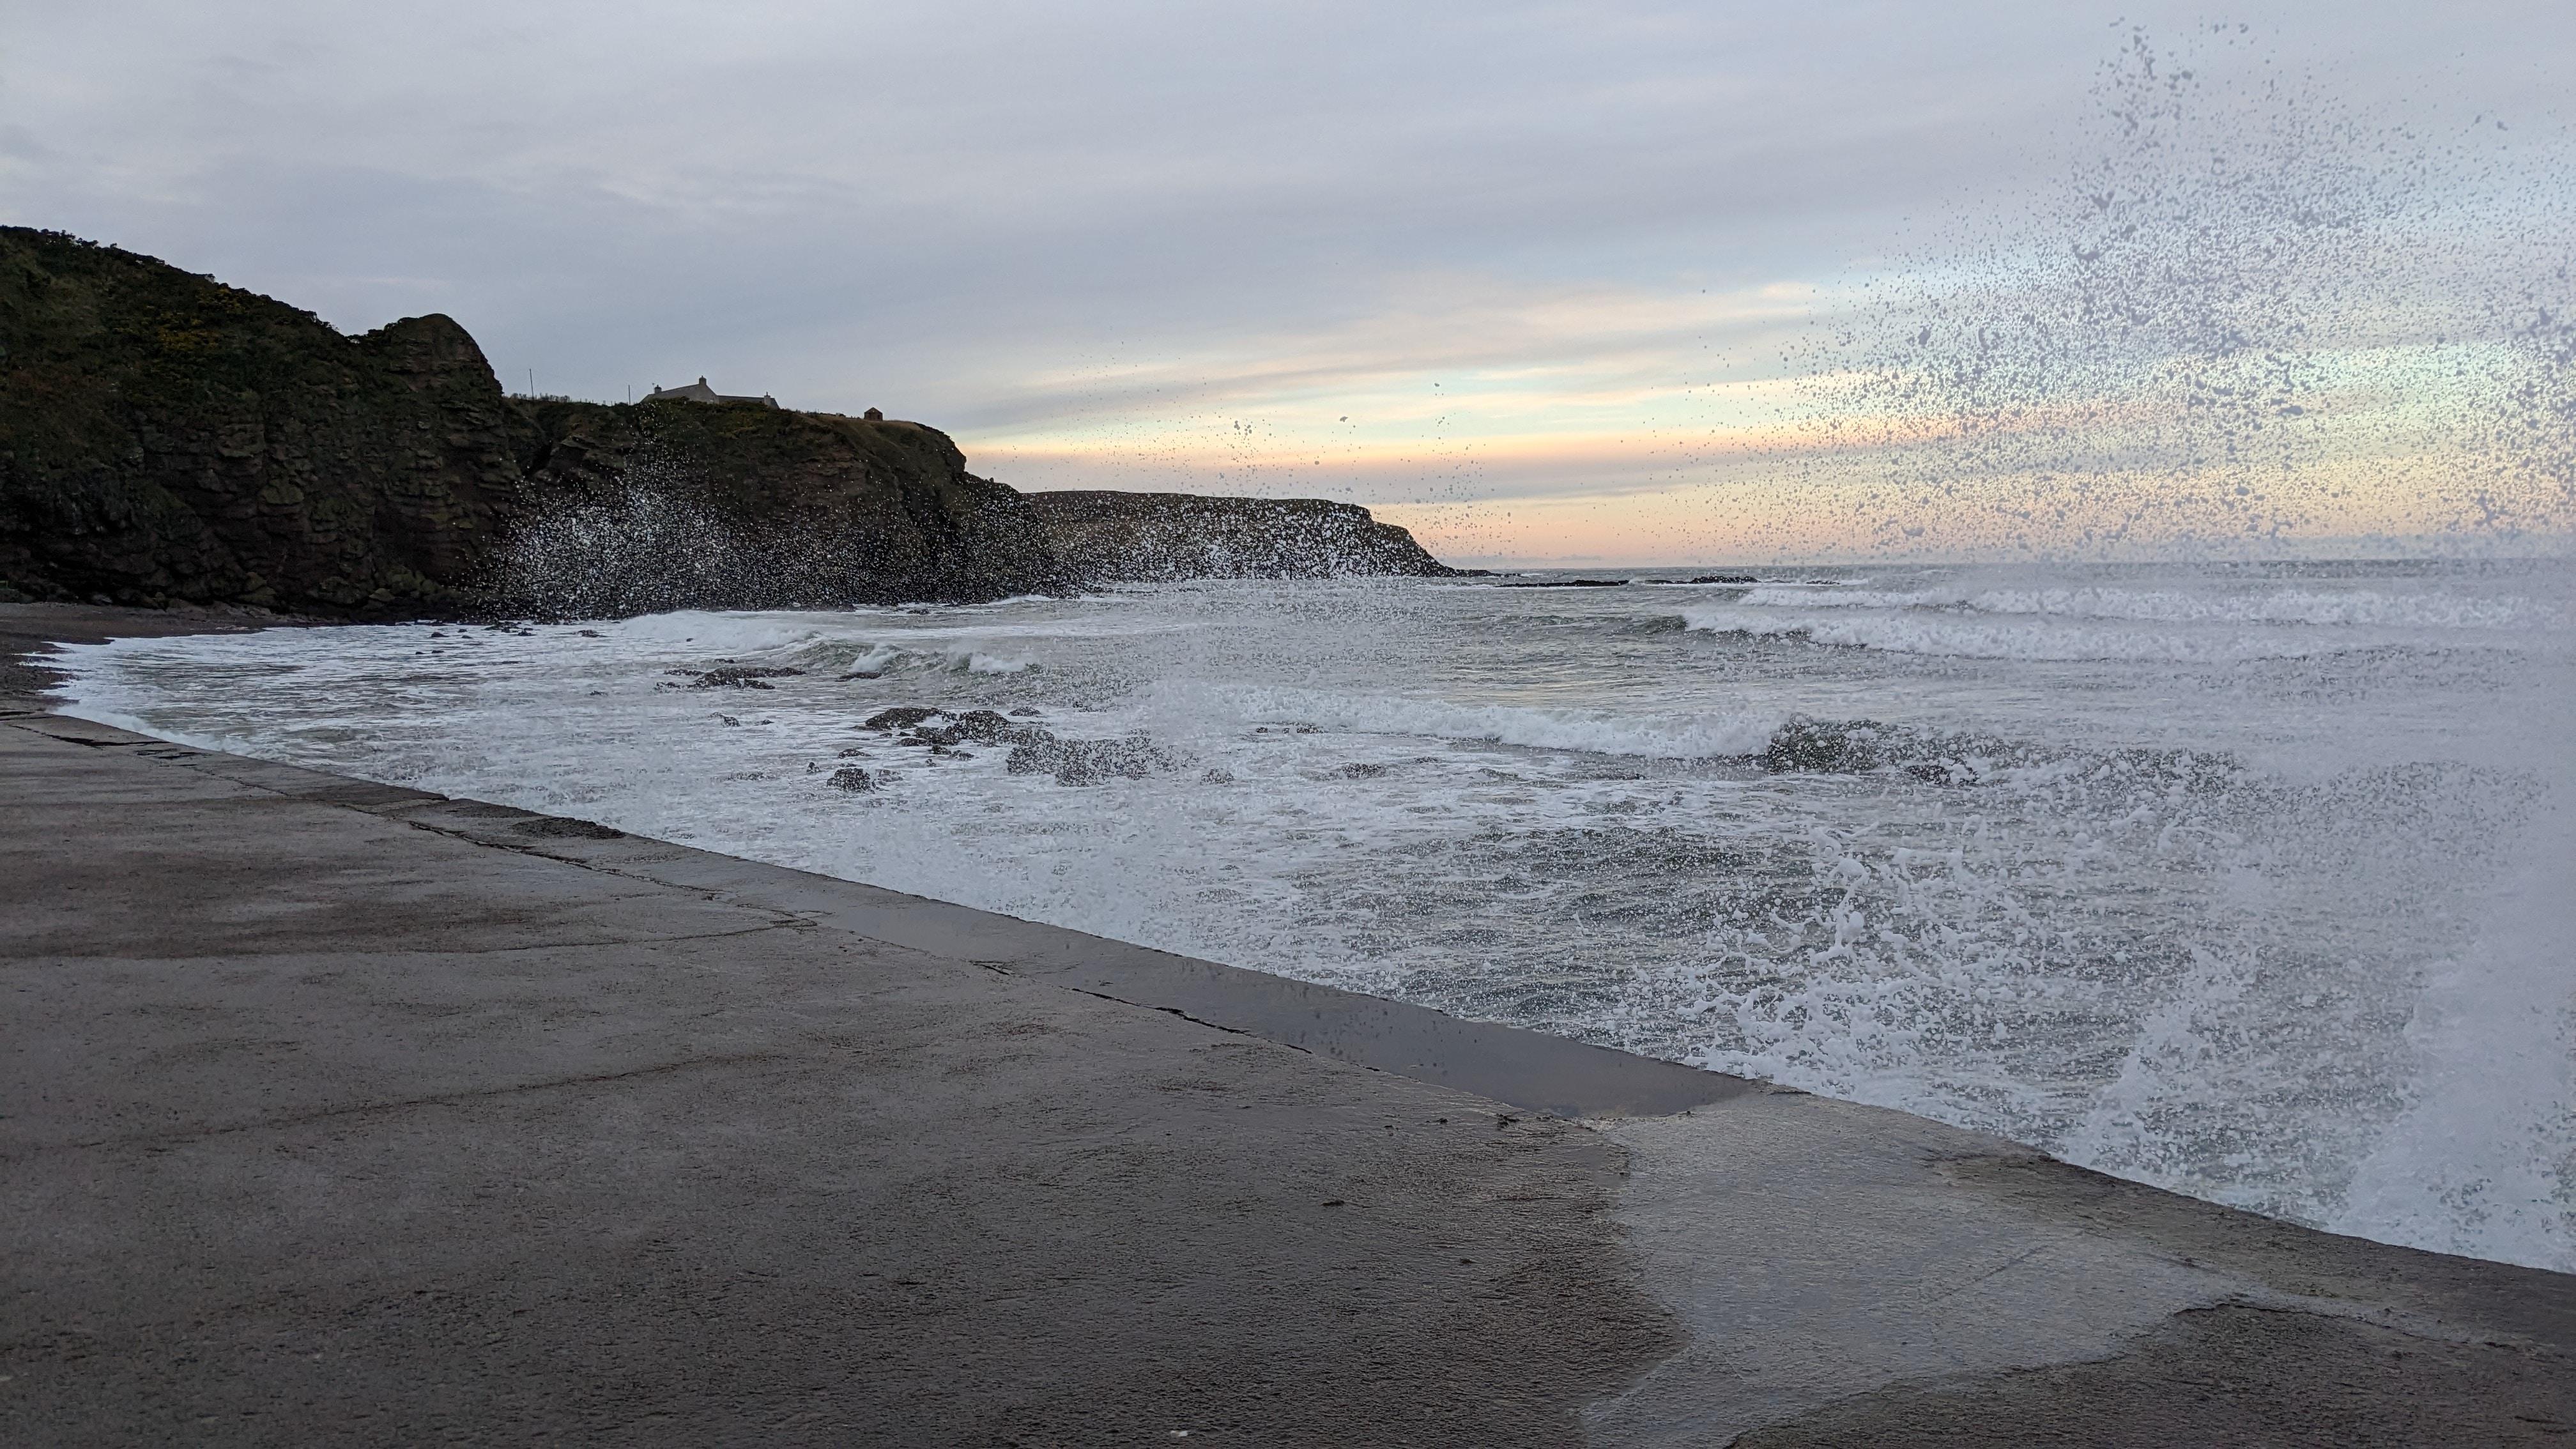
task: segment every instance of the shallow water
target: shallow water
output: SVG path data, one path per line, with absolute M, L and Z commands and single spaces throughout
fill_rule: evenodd
M 2576 1270 L 2576 1072 L 2570 1071 L 2576 817 L 2569 809 L 2576 595 L 2561 564 L 2376 563 L 2083 569 L 1831 568 L 1700 586 L 1649 573 L 1624 588 L 1514 588 L 1480 580 L 1193 584 L 965 608 L 670 616 L 519 631 L 402 625 L 126 642 L 74 651 L 76 712 L 213 747 L 509 803 L 1887 1105 L 2004 1134 L 2101 1169 L 2350 1233 Z M 1077 785 L 1002 746 L 925 747 L 863 722 L 882 708 L 1002 710 L 1068 740 L 1149 739 L 1121 756 L 1142 774 Z M 701 689 L 695 675 L 727 664 L 802 672 Z M 845 769 L 869 771 L 873 790 L 834 788 Z

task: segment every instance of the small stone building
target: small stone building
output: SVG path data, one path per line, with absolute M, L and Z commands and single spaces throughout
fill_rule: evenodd
M 694 384 L 666 389 L 656 386 L 642 401 L 684 401 L 706 403 L 755 403 L 774 408 L 779 406 L 772 396 L 721 395 L 712 390 L 705 377 L 701 376 Z

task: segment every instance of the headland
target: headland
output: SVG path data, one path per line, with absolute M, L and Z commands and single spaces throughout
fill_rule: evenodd
M 681 608 L 748 609 L 989 600 L 1141 578 L 1451 573 L 1403 532 L 1346 503 L 1085 493 L 1067 505 L 976 475 L 950 436 L 920 422 L 797 410 L 692 388 L 634 405 L 506 394 L 474 337 L 444 314 L 407 318 L 352 338 L 303 310 L 154 259 L 54 232 L 0 227 L 0 600 L 251 607 L 346 619 L 619 616 Z

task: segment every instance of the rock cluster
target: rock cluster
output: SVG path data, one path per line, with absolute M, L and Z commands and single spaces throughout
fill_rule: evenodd
M 767 681 L 775 678 L 803 676 L 807 671 L 793 667 L 773 668 L 737 666 L 722 666 L 707 671 L 675 670 L 671 674 L 687 678 L 689 682 L 684 687 L 690 689 L 724 688 L 770 690 L 776 687 Z
M 881 710 L 864 721 L 862 727 L 889 735 L 896 747 L 927 748 L 932 758 L 971 757 L 961 746 L 1010 747 L 1004 766 L 1008 774 L 1050 774 L 1058 784 L 1073 786 L 1098 784 L 1114 778 L 1140 778 L 1176 767 L 1178 758 L 1144 736 L 1097 740 L 1067 740 L 1040 726 L 1019 721 L 987 708 L 952 714 L 929 706 L 906 706 Z

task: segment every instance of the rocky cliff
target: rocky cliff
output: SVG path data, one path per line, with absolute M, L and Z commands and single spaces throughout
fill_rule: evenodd
M 350 339 L 306 312 L 131 254 L 56 234 L 0 228 L 0 583 L 25 596 L 143 604 L 229 602 L 340 613 L 451 605 L 517 504 L 522 484 L 508 448 L 504 398 L 473 340 L 444 316 L 417 317 Z
M 969 474 L 955 445 L 930 428 L 740 406 L 544 404 L 506 398 L 474 340 L 445 316 L 415 317 L 353 339 L 293 307 L 140 256 L 55 233 L 0 227 L 0 595 L 138 604 L 235 603 L 354 617 L 484 612 L 619 613 L 662 608 L 985 599 L 1072 583 L 1013 490 Z
M 970 601 L 1070 588 L 1079 581 L 1054 553 L 1020 493 L 966 471 L 962 453 L 945 434 L 917 423 L 807 413 L 753 404 L 658 403 L 634 406 L 552 401 L 519 405 L 512 443 L 532 499 L 489 579 L 495 604 L 516 612 L 615 615 L 688 607 L 762 608 L 916 601 Z
M 1366 508 L 1311 498 L 1287 500 L 1105 491 L 1060 491 L 1027 494 L 1030 509 L 1057 553 L 1086 578 L 1151 581 L 1207 577 L 1309 578 L 1372 575 L 1452 576 L 1461 572 L 1438 562 L 1401 527 L 1376 522 Z
M 1028 495 L 972 474 L 948 437 L 923 425 L 723 403 L 595 404 L 505 397 L 475 340 L 445 316 L 414 317 L 350 338 L 306 311 L 141 256 L 56 233 L 0 227 L 0 597 L 148 605 L 241 604 L 342 617 L 625 614 L 684 607 L 744 608 L 985 599 L 1070 588 L 1086 580 L 1450 573 L 1404 533 L 1342 503 L 1089 492 Z

